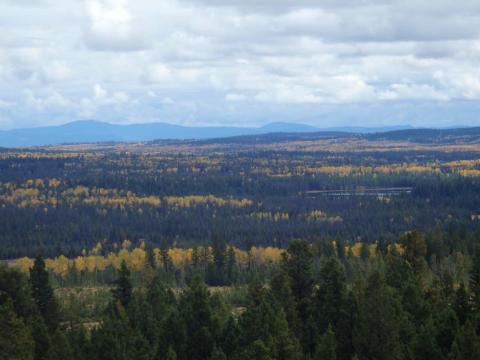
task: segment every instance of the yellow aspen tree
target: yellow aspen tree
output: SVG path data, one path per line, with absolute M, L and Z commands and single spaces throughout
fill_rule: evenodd
M 95 272 L 96 268 L 96 257 L 92 255 L 85 257 L 85 263 L 87 271 L 91 273 Z
M 33 265 L 34 260 L 27 257 L 23 257 L 18 259 L 15 262 L 15 266 L 23 272 L 28 272 L 29 270 Z
M 82 256 L 77 256 L 74 260 L 74 264 L 75 268 L 78 272 L 82 272 L 84 271 L 86 267 L 85 262 L 85 258 Z

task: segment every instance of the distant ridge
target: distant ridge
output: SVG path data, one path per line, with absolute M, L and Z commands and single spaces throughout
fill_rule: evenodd
M 393 128 L 342 128 L 322 129 L 312 126 L 303 124 L 280 122 L 275 122 L 256 128 L 219 126 L 205 127 L 191 127 L 158 122 L 141 124 L 119 125 L 93 120 L 80 120 L 57 126 L 50 126 L 0 131 L 0 147 L 22 147 L 77 143 L 120 142 L 135 142 L 171 139 L 175 140 L 208 139 L 272 133 L 311 133 L 321 131 L 338 131 L 354 133 L 369 133 L 383 131 Z

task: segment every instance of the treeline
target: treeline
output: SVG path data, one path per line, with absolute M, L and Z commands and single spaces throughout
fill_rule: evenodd
M 465 277 L 455 277 L 452 265 L 438 269 L 438 263 L 447 263 L 444 257 L 430 263 L 427 257 L 429 245 L 425 235 L 414 230 L 401 236 L 402 252 L 382 241 L 374 256 L 364 250 L 362 256 L 354 259 L 327 246 L 320 258 L 308 241 L 292 240 L 268 282 L 254 277 L 249 282 L 247 295 L 238 303 L 229 302 L 218 293 L 212 293 L 199 276 L 192 276 L 184 290 L 171 289 L 157 273 L 144 277 L 142 284 L 133 286 L 131 272 L 124 261 L 116 273 L 110 300 L 98 322 L 85 324 L 62 320 L 58 300 L 54 295 L 43 259 L 37 258 L 28 278 L 18 271 L 4 267 L 0 267 L 0 352 L 5 359 L 127 359 L 180 359 L 185 360 L 234 359 L 288 360 L 303 359 L 459 359 L 478 359 L 480 355 L 480 248 L 457 255 L 465 260 Z
M 246 283 L 254 276 L 266 276 L 280 261 L 284 250 L 272 247 L 260 248 L 253 246 L 244 251 L 226 243 L 224 239 L 215 235 L 210 245 L 187 248 L 155 248 L 142 242 L 135 248 L 129 240 L 125 240 L 121 246 L 116 246 L 117 251 L 111 252 L 104 251 L 101 242 L 89 251 L 82 250 L 83 255 L 70 259 L 63 255 L 53 258 L 44 259 L 46 268 L 52 276 L 55 284 L 61 287 L 84 286 L 101 286 L 111 282 L 123 261 L 133 273 L 135 280 L 150 276 L 152 272 L 161 274 L 162 278 L 170 284 L 181 287 L 190 279 L 197 275 L 204 279 L 206 283 L 212 286 L 221 286 Z M 34 258 L 23 257 L 9 263 L 26 274 L 34 266 Z M 358 245 L 355 250 L 358 254 Z
M 112 282 L 123 261 L 132 272 L 135 285 L 139 284 L 139 279 L 150 276 L 152 272 L 158 273 L 164 281 L 172 286 L 183 287 L 194 277 L 198 275 L 210 286 L 226 286 L 246 284 L 255 277 L 263 281 L 269 281 L 272 275 L 278 268 L 285 250 L 277 247 L 258 247 L 251 244 L 247 249 L 243 250 L 228 243 L 225 238 L 218 234 L 214 234 L 209 244 L 188 248 L 168 247 L 165 242 L 161 247 L 142 241 L 135 243 L 125 239 L 122 243 L 99 242 L 90 250 L 83 249 L 80 255 L 70 258 L 64 255 L 60 255 L 53 258 L 45 258 L 46 267 L 52 276 L 55 286 L 65 287 L 80 286 L 101 286 Z M 480 239 L 480 231 L 467 231 L 464 227 L 452 227 L 445 231 L 440 228 L 427 232 L 418 232 L 422 238 L 421 249 L 416 250 L 432 273 L 427 281 L 432 282 L 432 276 L 442 276 L 442 272 L 447 271 L 452 276 L 455 283 L 467 279 L 470 257 L 465 255 L 472 254 Z M 324 258 L 335 257 L 344 262 L 347 269 L 353 268 L 361 261 L 373 260 L 393 251 L 403 255 L 406 251 L 405 240 L 407 235 L 401 234 L 398 238 L 381 236 L 373 243 L 362 242 L 350 243 L 340 237 L 319 239 L 310 244 L 316 269 Z M 35 261 L 27 256 L 8 262 L 26 274 Z M 347 271 L 351 281 L 354 272 Z

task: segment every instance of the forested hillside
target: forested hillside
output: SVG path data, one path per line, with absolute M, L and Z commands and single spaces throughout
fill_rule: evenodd
M 240 249 L 247 250 L 251 245 L 285 247 L 293 239 L 300 238 L 313 242 L 322 238 L 341 238 L 348 243 L 361 242 L 374 243 L 380 236 L 396 238 L 400 233 L 413 229 L 428 231 L 442 230 L 460 234 L 476 229 L 479 222 L 480 166 L 478 144 L 468 142 L 443 145 L 406 142 L 367 140 L 363 137 L 320 137 L 315 140 L 304 140 L 304 135 L 295 135 L 291 138 L 271 135 L 267 143 L 252 144 L 240 142 L 236 138 L 205 142 L 174 142 L 139 144 L 76 145 L 23 151 L 11 150 L 0 153 L 0 258 L 7 259 L 37 255 L 74 257 L 101 242 L 105 255 L 124 240 L 138 242 L 142 240 L 157 246 L 191 247 L 208 243 L 215 233 Z M 452 247 L 463 246 L 460 239 Z
M 71 145 L 0 152 L 0 256 L 5 264 L 0 265 L 0 352 L 7 359 L 126 359 L 204 360 L 279 359 L 476 359 L 480 358 L 480 147 L 476 141 L 434 133 L 417 142 L 414 138 L 389 139 L 371 135 L 319 134 L 297 135 L 285 134 L 202 141 L 157 141 L 148 143 Z
M 125 261 L 121 262 L 109 287 L 72 288 L 64 287 L 53 290 L 43 258 L 37 258 L 28 275 L 4 266 L 0 268 L 0 348 L 5 359 L 216 359 L 391 359 L 478 359 L 480 355 L 479 321 L 480 309 L 480 251 L 443 255 L 436 251 L 427 259 L 429 247 L 423 234 L 411 231 L 400 238 L 398 248 L 381 241 L 373 253 L 364 246 L 359 256 L 354 256 L 351 249 L 346 254 L 338 244 L 325 243 L 320 247 L 312 247 L 306 240 L 291 241 L 278 264 L 269 264 L 268 276 L 252 269 L 238 267 L 229 250 L 219 241 L 214 241 L 212 259 L 208 266 L 224 276 L 251 274 L 246 286 L 239 285 L 236 277 L 228 278 L 234 286 L 208 289 L 202 280 L 201 264 L 192 264 L 186 286 L 180 289 L 164 278 L 171 270 L 150 259 L 133 274 Z

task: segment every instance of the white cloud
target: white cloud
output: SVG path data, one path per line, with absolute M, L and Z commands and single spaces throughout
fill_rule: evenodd
M 384 91 L 380 92 L 379 97 L 380 99 L 389 100 L 430 100 L 445 101 L 449 100 L 449 96 L 430 85 L 420 84 L 399 83 L 397 84 L 392 84 Z
M 102 100 L 106 98 L 108 93 L 100 84 L 95 84 L 94 87 L 94 98 L 97 100 Z
M 429 102 L 443 109 L 449 105 L 453 114 L 477 121 L 476 114 L 467 112 L 472 100 L 480 100 L 480 2 L 476 0 L 437 0 L 249 0 L 65 0 L 60 2 L 51 0 L 8 0 L 0 3 L 0 93 L 2 117 L 10 123 L 27 123 L 35 119 L 46 122 L 58 122 L 83 117 L 120 121 L 152 121 L 156 120 L 193 123 L 254 121 L 320 119 L 337 112 L 346 120 L 359 116 L 358 105 L 365 113 L 365 120 L 385 113 L 385 120 L 414 118 L 421 103 Z M 394 104 L 402 104 L 394 117 L 390 112 Z M 447 118 L 447 110 L 435 116 Z M 424 113 L 418 122 L 429 118 Z
M 15 106 L 15 103 L 7 101 L 0 99 L 0 109 L 3 109 Z
M 229 102 L 237 102 L 246 100 L 246 96 L 244 94 L 234 93 L 229 93 L 225 95 L 225 100 Z
M 93 89 L 93 93 L 94 97 L 93 98 L 96 104 L 102 106 L 108 105 L 112 105 L 126 103 L 131 99 L 128 94 L 122 91 L 116 91 L 111 94 L 99 84 L 95 84 Z
M 133 17 L 128 7 L 128 0 L 85 0 L 85 5 L 89 20 L 89 24 L 86 33 L 86 44 L 91 48 L 95 50 L 137 50 L 143 48 L 145 45 L 142 40 L 134 30 L 134 26 Z

